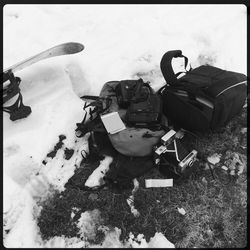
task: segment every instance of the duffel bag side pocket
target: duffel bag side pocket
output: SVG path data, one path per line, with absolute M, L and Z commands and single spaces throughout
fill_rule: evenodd
M 237 87 L 231 88 L 225 91 L 216 97 L 215 102 L 214 109 L 213 118 L 211 122 L 211 127 L 212 129 L 216 129 L 220 127 L 226 126 L 230 120 L 240 113 L 241 110 L 245 102 L 247 95 L 246 87 L 243 85 L 238 85 Z
M 163 112 L 170 121 L 175 125 L 182 128 L 192 131 L 206 131 L 210 129 L 210 125 L 213 109 L 209 112 L 204 112 L 202 104 L 194 100 L 190 100 L 189 98 L 185 98 L 177 95 L 172 92 L 172 91 L 165 89 L 162 94 L 163 108 Z

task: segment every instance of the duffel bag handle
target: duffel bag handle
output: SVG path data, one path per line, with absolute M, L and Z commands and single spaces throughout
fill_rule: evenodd
M 172 67 L 172 59 L 175 58 L 179 57 L 183 57 L 185 62 L 185 72 L 188 63 L 188 59 L 186 56 L 182 55 L 182 51 L 180 50 L 172 50 L 165 53 L 162 58 L 160 64 L 161 71 L 166 81 L 169 85 L 175 85 L 177 82 L 177 77 L 183 72 L 179 72 L 175 74 Z

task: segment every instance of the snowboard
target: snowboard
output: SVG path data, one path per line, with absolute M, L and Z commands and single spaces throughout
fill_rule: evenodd
M 84 49 L 84 45 L 80 43 L 72 42 L 68 42 L 70 43 L 65 43 L 52 47 L 37 54 L 24 60 L 9 67 L 3 71 L 2 76 L 3 81 L 2 84 L 2 88 L 3 104 L 19 93 L 18 98 L 14 104 L 8 107 L 3 107 L 3 111 L 10 113 L 10 119 L 14 121 L 15 120 L 23 118 L 28 116 L 31 112 L 31 108 L 27 106 L 23 106 L 22 97 L 19 86 L 21 79 L 15 76 L 14 73 L 42 60 L 44 60 L 53 57 L 64 55 L 74 54 L 80 52 Z

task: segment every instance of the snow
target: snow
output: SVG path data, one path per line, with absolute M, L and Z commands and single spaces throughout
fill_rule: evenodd
M 85 238 L 87 238 L 91 240 L 94 240 L 96 235 L 95 234 L 96 228 L 98 227 L 98 223 L 101 221 L 101 217 L 100 212 L 98 209 L 94 209 L 93 211 L 87 211 L 81 214 L 81 216 L 79 220 L 78 221 L 77 225 L 80 230 L 79 233 L 80 233 L 80 237 L 84 239 Z
M 71 41 L 83 43 L 86 48 L 81 53 L 53 58 L 39 62 L 16 73 L 22 80 L 20 87 L 23 95 L 24 103 L 32 108 L 32 114 L 25 119 L 12 122 L 7 113 L 3 113 L 3 199 L 4 247 L 79 247 L 89 246 L 87 242 L 75 238 L 55 237 L 46 242 L 41 239 L 36 220 L 40 210 L 37 202 L 51 194 L 56 190 L 63 191 L 65 184 L 81 161 L 81 151 L 88 152 L 87 137 L 76 139 L 74 132 L 76 123 L 83 119 L 83 101 L 78 97 L 84 94 L 98 94 L 104 83 L 111 80 L 134 79 L 141 77 L 157 89 L 164 84 L 159 65 L 162 56 L 167 50 L 180 49 L 188 57 L 192 67 L 207 63 L 226 69 L 246 74 L 246 31 L 246 19 L 247 11 L 245 5 L 128 5 L 62 5 L 18 5 L 10 4 L 3 7 L 3 63 L 5 68 L 58 44 Z M 107 233 L 104 242 L 96 247 L 125 247 L 129 246 L 166 247 L 171 245 L 162 233 L 157 232 L 148 244 L 143 238 L 140 243 L 119 242 L 120 229 L 115 228 Z M 53 159 L 46 157 L 59 140 L 59 135 L 66 135 L 62 147 Z M 64 156 L 64 148 L 74 149 L 74 155 L 67 161 Z M 175 71 L 183 68 L 183 60 L 177 58 L 173 63 Z M 98 178 L 93 174 L 91 183 Z M 11 104 L 11 99 L 6 105 Z M 47 164 L 42 164 L 45 159 Z
M 126 200 L 131 210 L 131 212 L 135 217 L 139 217 L 140 216 L 140 212 L 135 208 L 134 201 L 134 196 L 137 191 L 139 188 L 139 183 L 137 179 L 135 179 L 137 178 L 133 179 L 133 183 L 134 187 L 131 193 L 131 195 L 126 199 L 128 200 Z
M 187 214 L 186 213 L 186 211 L 182 208 L 177 208 L 178 212 L 183 215 Z
M 99 186 L 104 184 L 104 182 L 103 177 L 104 177 L 106 172 L 109 170 L 109 166 L 113 160 L 113 158 L 109 156 L 105 156 L 105 159 L 101 161 L 99 167 L 94 170 L 85 183 L 85 186 L 90 187 L 94 187 Z
M 214 153 L 214 154 L 208 157 L 207 156 L 207 161 L 212 164 L 215 165 L 220 162 L 221 154 Z

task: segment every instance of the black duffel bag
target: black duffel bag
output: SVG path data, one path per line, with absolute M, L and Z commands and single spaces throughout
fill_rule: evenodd
M 177 78 L 181 72 L 175 74 L 172 67 L 172 59 L 178 57 L 183 57 L 185 60 L 185 69 L 189 60 L 183 55 L 181 50 L 173 50 L 165 53 L 161 60 L 160 67 L 167 84 L 161 88 L 158 92 L 162 98 L 163 104 L 163 112 L 172 123 L 174 126 L 192 131 L 202 131 L 215 130 L 224 126 L 235 116 L 240 112 L 245 102 L 247 95 L 247 77 L 243 74 L 225 70 L 209 65 L 203 65 L 188 71 L 187 70 L 184 76 Z

